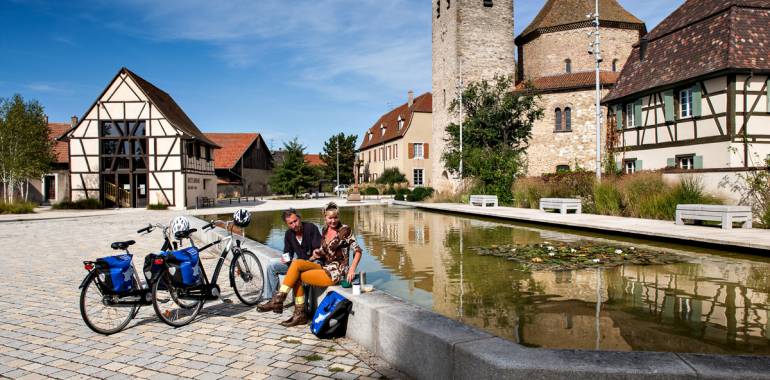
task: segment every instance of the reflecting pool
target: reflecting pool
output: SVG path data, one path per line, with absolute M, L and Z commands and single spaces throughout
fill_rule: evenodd
M 641 240 L 431 212 L 397 206 L 365 206 L 341 209 L 341 221 L 352 226 L 365 252 L 359 269 L 367 273 L 367 281 L 378 289 L 512 341 L 531 347 L 633 351 L 657 351 L 769 355 L 770 351 L 770 326 L 768 296 L 770 289 L 770 258 Z M 505 258 L 478 255 L 475 248 L 509 244 L 526 245 L 547 242 L 576 242 L 585 240 L 678 253 L 684 257 L 683 263 L 656 265 L 624 265 L 611 268 L 529 272 Z M 279 212 L 253 213 L 247 236 L 281 251 L 285 229 Z M 321 210 L 300 210 L 303 219 L 321 225 Z

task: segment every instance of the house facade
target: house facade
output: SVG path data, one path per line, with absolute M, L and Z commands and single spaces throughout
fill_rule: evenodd
M 217 178 L 217 197 L 264 195 L 269 194 L 269 179 L 272 174 L 273 162 L 272 155 L 260 134 L 256 133 L 205 133 L 207 137 L 221 147 L 214 152 L 214 165 Z
M 580 168 L 594 170 L 596 162 L 596 121 L 595 60 L 586 47 L 594 38 L 588 34 L 594 30 L 593 21 L 584 16 L 594 12 L 594 2 L 581 0 L 548 0 L 532 22 L 515 40 L 518 50 L 517 87 L 522 89 L 531 84 L 541 96 L 540 106 L 544 108 L 544 117 L 534 122 L 529 148 L 527 152 L 528 164 L 527 174 L 535 176 L 558 171 Z M 603 60 L 600 64 L 600 82 L 603 97 L 614 85 L 634 45 L 646 31 L 645 24 L 626 10 L 615 0 L 600 0 L 601 47 Z M 606 122 L 602 122 L 602 138 L 606 130 Z M 606 114 L 606 109 L 602 109 L 601 114 Z
M 410 90 L 407 102 L 381 116 L 364 135 L 358 154 L 358 183 L 375 182 L 387 168 L 398 168 L 406 177 L 410 187 L 423 186 L 432 186 L 431 174 L 433 169 L 434 162 L 438 156 L 431 153 L 432 137 L 432 93 L 425 93 L 415 98 Z
M 67 141 L 61 141 L 60 137 L 70 130 L 77 122 L 77 118 L 73 116 L 72 123 L 48 123 L 49 133 L 49 137 L 53 142 L 53 147 L 54 159 L 51 165 L 50 171 L 38 179 L 29 180 L 29 187 L 28 200 L 43 205 L 51 205 L 69 199 L 69 156 L 68 152 L 69 148 Z
M 712 0 L 688 0 L 635 45 L 615 87 L 603 101 L 609 108 L 609 122 L 614 132 L 608 143 L 618 166 L 629 173 L 641 170 L 664 170 L 669 173 L 699 173 L 709 190 L 720 192 L 717 183 L 733 174 L 758 169 L 770 154 L 770 26 L 770 2 L 739 0 L 722 1 Z M 720 191 L 728 197 L 730 191 Z
M 126 68 L 121 68 L 78 123 L 66 134 L 69 144 L 70 182 L 70 199 L 75 200 L 87 198 L 99 199 L 106 207 L 145 207 L 149 204 L 163 203 L 178 209 L 195 207 L 199 197 L 216 197 L 216 177 L 214 171 L 213 150 L 220 147 L 204 135 L 170 95 Z

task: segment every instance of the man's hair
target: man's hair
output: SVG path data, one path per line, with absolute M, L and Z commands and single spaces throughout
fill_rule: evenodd
M 285 222 L 291 215 L 295 215 L 299 218 L 301 219 L 301 216 L 296 209 L 292 208 L 287 209 L 282 212 L 282 217 Z

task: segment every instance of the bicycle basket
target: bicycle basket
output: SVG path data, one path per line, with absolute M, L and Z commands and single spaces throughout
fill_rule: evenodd
M 169 267 L 169 271 L 171 275 L 174 285 L 182 287 L 189 287 L 198 285 L 201 280 L 201 273 L 199 255 L 197 248 L 193 247 L 190 247 L 175 251 L 168 254 L 166 261 Z
M 104 287 L 103 292 L 118 294 L 125 293 L 134 290 L 134 283 L 133 279 L 134 271 L 132 264 L 132 255 L 128 254 L 98 258 L 95 263 L 98 279 Z

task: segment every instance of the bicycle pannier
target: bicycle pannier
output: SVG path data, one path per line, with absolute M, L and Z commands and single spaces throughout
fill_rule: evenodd
M 319 338 L 324 339 L 336 338 L 345 336 L 347 325 L 348 317 L 352 310 L 352 302 L 347 299 L 336 292 L 330 291 L 318 306 L 310 325 L 311 332 Z
M 169 271 L 172 276 L 172 280 L 175 285 L 183 287 L 191 287 L 199 284 L 201 279 L 201 274 L 198 249 L 194 247 L 189 247 L 183 249 L 171 252 L 166 259 L 169 267 Z
M 147 284 L 151 284 L 157 279 L 163 268 L 163 264 L 154 264 L 155 259 L 160 258 L 164 258 L 167 256 L 167 252 L 160 252 L 156 254 L 151 253 L 146 256 L 144 260 L 143 271 Z
M 129 292 L 134 289 L 134 282 L 133 278 L 134 272 L 132 264 L 132 255 L 128 254 L 112 256 L 96 259 L 96 268 L 98 279 L 105 288 L 102 290 L 108 293 L 120 294 Z

